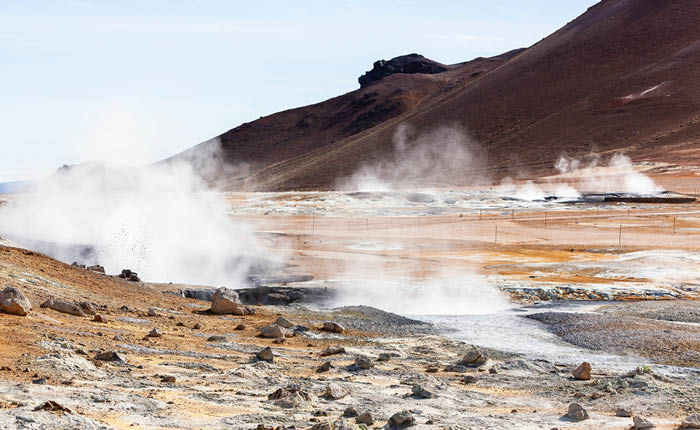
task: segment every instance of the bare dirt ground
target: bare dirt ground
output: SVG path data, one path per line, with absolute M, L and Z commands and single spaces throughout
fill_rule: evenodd
M 675 429 L 687 415 L 700 410 L 700 307 L 697 303 L 700 267 L 700 205 L 587 205 L 525 208 L 471 207 L 430 214 L 431 203 L 407 205 L 408 216 L 378 216 L 368 201 L 351 205 L 346 215 L 309 210 L 307 206 L 321 208 L 336 195 L 286 193 L 275 199 L 299 208 L 271 214 L 272 201 L 259 203 L 261 209 L 238 211 L 258 195 L 231 195 L 233 216 L 254 225 L 261 242 L 288 258 L 287 274 L 313 275 L 310 285 L 332 288 L 348 283 L 359 289 L 372 278 L 388 282 L 440 277 L 499 291 L 515 309 L 489 312 L 479 320 L 464 316 L 436 319 L 436 325 L 410 324 L 394 315 L 356 307 L 331 311 L 297 306 L 255 306 L 256 315 L 218 316 L 204 312 L 211 304 L 173 294 L 181 285 L 131 282 L 61 263 L 37 252 L 0 246 L 0 286 L 16 286 L 31 300 L 34 310 L 25 318 L 0 313 L 0 429 L 202 429 L 252 429 L 258 426 L 308 428 L 358 428 L 366 425 L 344 415 L 347 407 L 371 414 L 375 422 L 366 426 L 393 428 L 388 420 L 396 412 L 408 410 L 417 428 L 490 429 L 623 429 L 632 426 L 632 418 L 614 416 L 620 406 L 651 419 L 660 429 Z M 107 320 L 104 324 L 38 306 L 48 298 L 92 302 Z M 307 328 L 279 345 L 258 336 L 260 327 L 271 323 L 280 315 Z M 480 367 L 455 366 L 472 345 L 478 345 L 489 360 Z M 592 418 L 577 423 L 563 416 L 572 401 L 585 407 Z M 664 174 L 659 182 L 693 190 L 693 176 Z M 584 359 L 593 363 L 591 380 L 573 380 L 570 371 Z M 119 351 L 127 362 L 103 362 L 94 358 L 101 351 Z M 328 333 L 319 329 L 329 319 L 348 325 L 344 334 Z M 255 360 L 255 354 L 268 345 L 275 355 L 273 363 Z M 596 307 L 564 310 L 557 304 L 573 301 L 591 303 Z M 362 370 L 353 365 L 356 356 L 369 356 L 375 366 Z M 292 391 L 288 402 L 267 398 L 280 387 Z M 51 399 L 70 411 L 35 409 Z M 347 352 L 322 358 L 324 348 L 341 345 Z M 330 384 L 343 393 L 336 400 L 325 396 Z M 429 398 L 412 395 L 414 384 L 430 392 Z M 334 365 L 327 373 L 316 370 L 327 359 Z M 145 337 L 155 327 L 163 337 Z M 384 297 L 388 306 L 402 297 Z M 455 273 L 468 273 L 467 278 L 449 278 Z

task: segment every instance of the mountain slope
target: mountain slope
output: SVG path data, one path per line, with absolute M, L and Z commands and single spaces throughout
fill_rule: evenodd
M 361 89 L 319 104 L 276 114 L 234 129 L 220 136 L 226 160 L 252 163 L 244 181 L 225 183 L 225 188 L 280 189 L 332 187 L 337 177 L 347 175 L 363 163 L 390 156 L 393 150 L 392 137 L 398 124 L 408 122 L 420 132 L 446 123 L 463 125 L 482 146 L 488 159 L 483 168 L 493 179 L 522 172 L 545 173 L 551 169 L 559 155 L 579 156 L 594 152 L 624 151 L 636 159 L 700 164 L 700 70 L 700 10 L 695 1 L 605 0 L 590 8 L 578 18 L 525 51 L 490 59 L 482 59 L 447 67 L 447 71 L 435 74 L 392 74 Z M 450 178 L 457 184 L 462 178 Z

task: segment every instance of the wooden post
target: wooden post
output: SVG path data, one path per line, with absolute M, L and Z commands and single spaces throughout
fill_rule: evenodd
M 618 242 L 618 246 L 621 246 L 621 239 L 622 225 L 619 226 Z

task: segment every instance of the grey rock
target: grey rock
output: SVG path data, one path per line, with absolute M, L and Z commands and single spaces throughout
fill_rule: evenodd
M 53 299 L 49 299 L 40 305 L 41 308 L 48 308 L 58 312 L 67 314 L 75 316 L 84 317 L 86 315 L 80 307 L 74 303 L 58 300 Z
M 415 398 L 421 399 L 425 399 L 434 397 L 434 394 L 426 389 L 421 385 L 417 384 L 412 386 L 412 396 Z
M 692 414 L 687 417 L 681 424 L 681 428 L 686 429 L 700 429 L 700 414 Z
M 325 349 L 320 353 L 320 356 L 324 357 L 334 355 L 343 354 L 347 353 L 344 347 L 337 346 L 333 346 Z
M 316 372 L 319 373 L 328 372 L 333 366 L 330 361 L 326 361 L 317 368 Z
M 371 359 L 368 357 L 360 355 L 359 355 L 355 357 L 355 361 L 354 364 L 357 368 L 365 370 L 371 369 L 373 367 L 373 363 Z
M 209 337 L 206 339 L 208 342 L 220 342 L 225 341 L 227 340 L 226 336 L 218 335 L 214 335 Z
M 325 396 L 328 400 L 337 400 L 341 399 L 347 395 L 347 391 L 337 383 L 331 383 L 326 387 Z
M 105 351 L 107 352 L 103 352 L 96 354 L 95 359 L 95 360 L 104 361 L 123 362 L 126 362 L 126 358 L 122 355 L 119 353 L 115 351 Z
M 236 315 L 245 315 L 249 313 L 240 301 L 238 294 L 233 290 L 221 287 L 223 288 L 218 288 L 212 297 L 211 313 L 219 315 L 229 314 Z
M 354 418 L 358 416 L 359 414 L 355 408 L 353 407 L 347 407 L 344 411 L 343 416 L 349 418 Z
M 374 421 L 372 415 L 368 412 L 364 412 L 356 417 L 356 423 L 361 424 L 369 425 L 373 425 Z
M 631 427 L 635 430 L 643 430 L 653 428 L 656 426 L 647 419 L 641 416 L 634 416 L 633 419 L 633 427 Z
M 274 358 L 274 355 L 270 347 L 267 347 L 257 353 L 256 355 L 257 359 L 262 360 L 268 362 L 273 362 Z
M 469 351 L 465 354 L 460 363 L 460 364 L 473 367 L 478 367 L 485 364 L 487 362 L 487 358 L 486 354 L 481 351 L 477 348 L 474 347 Z
M 345 329 L 341 324 L 334 322 L 325 322 L 323 326 L 323 330 L 325 331 L 337 333 L 342 333 L 346 330 Z
M 14 287 L 8 287 L 1 291 L 0 292 L 0 312 L 21 316 L 26 316 L 31 311 L 32 307 L 29 301 L 21 292 L 21 291 Z
M 290 328 L 294 326 L 294 324 L 285 318 L 281 316 L 280 316 L 275 320 L 275 324 L 281 327 L 289 329 Z
M 631 417 L 634 415 L 632 410 L 622 407 L 620 407 L 616 409 L 616 416 L 619 417 Z
M 588 413 L 582 406 L 577 403 L 571 403 L 568 408 L 566 415 L 566 417 L 574 421 L 582 421 L 590 418 Z
M 153 328 L 148 334 L 147 336 L 150 337 L 162 337 L 162 333 L 156 328 Z
M 464 383 L 467 384 L 473 384 L 477 382 L 478 380 L 478 378 L 474 375 L 464 375 L 463 378 Z
M 284 329 L 276 324 L 269 324 L 271 325 L 264 326 L 260 328 L 260 333 L 262 337 L 267 338 L 279 338 L 284 337 L 286 333 Z
M 407 410 L 403 410 L 392 415 L 389 420 L 389 426 L 392 428 L 397 429 L 409 427 L 415 425 L 415 419 L 412 413 Z

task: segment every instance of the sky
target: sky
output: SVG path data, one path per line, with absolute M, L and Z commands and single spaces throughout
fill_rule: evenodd
M 344 1 L 126 0 L 114 1 L 64 0 L 60 1 L 0 0 L 0 181 L 36 179 L 50 174 L 62 165 L 100 159 L 130 166 L 163 159 L 244 123 L 278 111 L 315 103 L 360 88 L 356 79 L 378 60 L 415 52 L 442 63 L 456 63 L 532 45 L 584 12 L 595 0 L 500 0 L 422 1 L 404 0 Z

